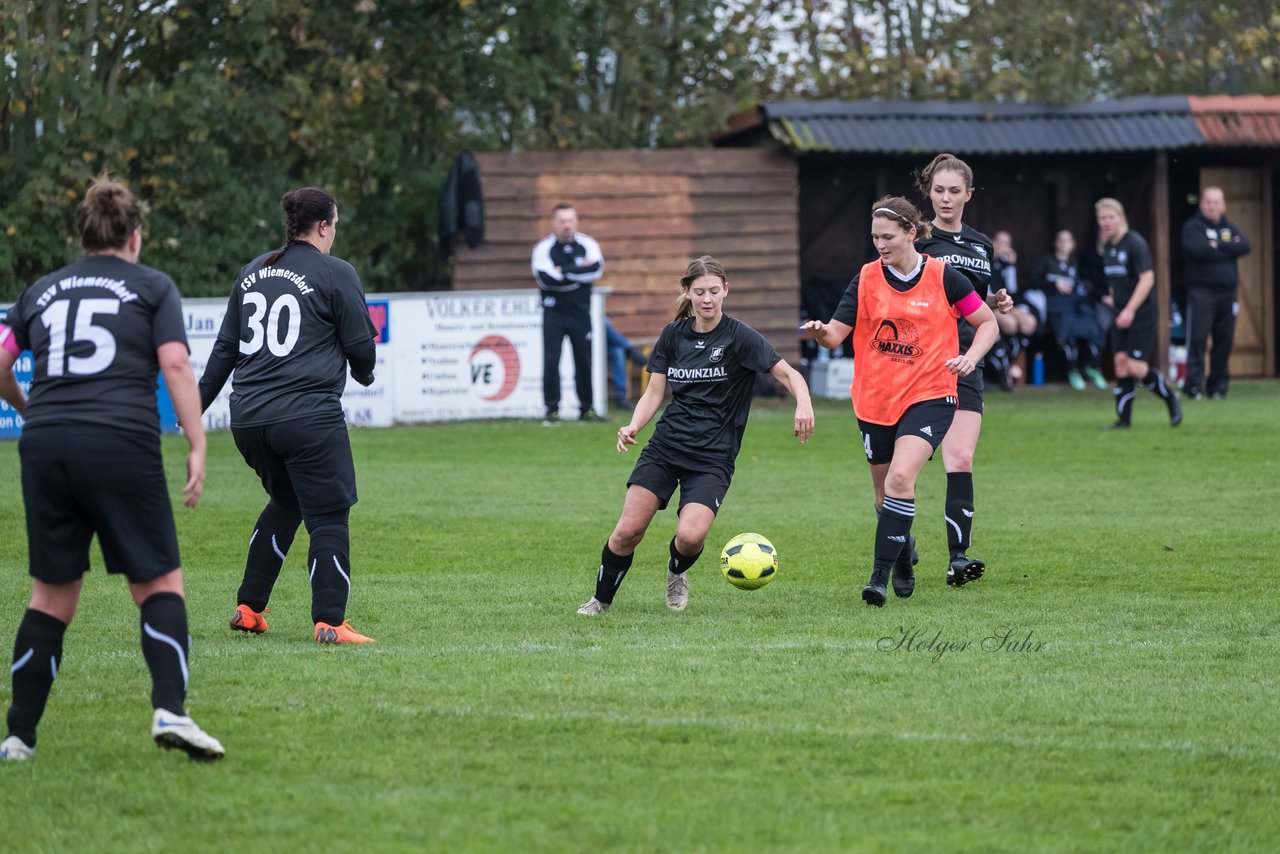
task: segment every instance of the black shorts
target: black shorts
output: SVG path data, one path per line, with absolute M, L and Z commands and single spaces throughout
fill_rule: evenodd
M 958 409 L 975 412 L 982 414 L 984 410 L 984 390 L 983 369 L 980 365 L 967 375 L 957 378 L 957 389 Z
M 957 398 L 948 397 L 924 401 L 911 405 L 895 425 L 880 425 L 858 419 L 864 450 L 870 465 L 888 464 L 892 460 L 895 442 L 900 436 L 915 435 L 929 442 L 934 450 L 941 444 L 957 410 Z
M 659 510 L 665 510 L 678 484 L 681 491 L 677 514 L 689 503 L 704 505 L 717 514 L 730 485 L 731 474 L 717 467 L 694 469 L 674 463 L 661 457 L 658 453 L 649 451 L 652 445 L 647 445 L 641 454 L 627 482 L 628 487 L 635 485 L 642 486 L 655 494 L 660 499 Z
M 1113 325 L 1111 331 L 1111 345 L 1113 353 L 1124 353 L 1132 359 L 1149 362 L 1155 358 L 1157 345 L 1156 325 L 1149 323 L 1135 324 L 1126 329 L 1121 329 Z
M 232 428 L 234 441 L 248 465 L 257 473 L 264 488 L 276 504 L 310 517 L 347 509 L 358 501 L 355 474 L 346 423 L 342 415 L 319 420 L 313 417 L 279 422 L 262 426 Z
M 25 504 L 30 576 L 52 585 L 75 581 L 89 570 L 89 546 L 96 533 L 108 573 L 122 574 L 135 584 L 153 580 L 180 567 L 179 550 L 158 435 L 71 427 L 45 427 L 25 430 L 19 444 L 23 496 Z

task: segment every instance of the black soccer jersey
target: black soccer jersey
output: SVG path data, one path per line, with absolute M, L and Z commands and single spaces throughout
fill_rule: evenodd
M 254 426 L 319 415 L 341 414 L 341 395 L 345 387 L 348 360 L 358 374 L 373 370 L 375 329 L 370 319 L 359 277 L 348 262 L 323 253 L 307 242 L 292 243 L 276 261 L 264 267 L 265 254 L 242 269 L 232 290 L 225 316 L 200 386 L 205 407 L 217 395 L 234 367 L 230 402 L 232 427 Z
M 1042 290 L 1050 299 L 1061 296 L 1070 296 L 1085 297 L 1089 295 L 1089 286 L 1080 271 L 1079 263 L 1074 255 L 1065 260 L 1060 259 L 1053 253 L 1046 253 L 1039 262 L 1033 272 L 1030 287 Z M 1067 294 L 1063 294 L 1059 289 L 1060 283 L 1070 288 Z
M 858 312 L 858 296 L 860 272 L 853 277 L 839 303 L 832 319 L 849 326 L 851 330 L 856 327 L 856 320 Z M 969 279 L 948 264 L 943 271 L 943 285 L 949 305 L 954 306 L 975 290 Z M 904 293 L 919 283 L 924 271 L 924 263 L 910 280 L 904 281 L 900 279 L 887 269 L 883 272 L 885 279 L 894 290 Z M 971 326 L 963 317 L 960 321 L 963 326 Z M 961 353 L 966 348 L 962 346 Z
M 975 291 L 985 302 L 991 291 L 993 245 L 990 237 L 962 223 L 960 232 L 946 232 L 934 226 L 929 237 L 921 237 L 914 243 L 917 251 L 939 259 L 963 274 L 971 283 Z M 964 352 L 972 343 L 975 329 L 962 319 L 958 323 L 960 352 Z
M 665 376 L 673 397 L 657 424 L 649 445 L 671 461 L 694 469 L 721 468 L 731 475 L 748 419 L 756 374 L 770 371 L 782 358 L 762 335 L 738 319 L 725 315 L 715 329 L 703 334 L 694 331 L 694 318 L 683 318 L 664 327 L 649 356 L 648 371 Z
M 1103 269 L 1114 298 L 1114 307 L 1117 312 L 1122 311 L 1133 294 L 1139 277 L 1142 273 L 1153 269 L 1149 247 L 1144 237 L 1129 229 L 1116 243 L 1106 242 L 1102 250 Z M 1156 291 L 1153 286 L 1142 304 L 1135 313 L 1133 326 L 1155 324 L 1157 318 Z
M 12 328 L 16 343 L 34 355 L 33 381 L 25 414 L 25 430 L 51 425 L 84 424 L 99 429 L 160 433 L 156 396 L 158 371 L 157 348 L 169 342 L 187 342 L 179 294 L 172 280 L 163 272 L 110 255 L 90 255 L 39 280 L 24 292 L 9 311 L 5 323 Z

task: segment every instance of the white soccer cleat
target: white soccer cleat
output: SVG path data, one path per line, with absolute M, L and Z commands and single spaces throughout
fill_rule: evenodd
M 688 603 L 688 584 L 687 573 L 674 573 L 668 569 L 666 600 L 667 606 L 674 611 L 683 611 Z
M 598 601 L 594 596 L 588 601 L 581 606 L 577 611 L 578 615 L 591 616 L 597 616 L 605 613 L 609 610 L 610 604 Z
M 18 736 L 8 736 L 0 745 L 0 761 L 24 761 L 32 759 L 35 754 L 35 748 L 27 745 Z
M 222 758 L 225 754 L 225 750 L 219 741 L 206 733 L 189 717 L 177 715 L 163 709 L 156 709 L 153 716 L 152 735 L 158 745 L 167 749 L 177 748 L 186 752 L 193 760 L 214 760 Z

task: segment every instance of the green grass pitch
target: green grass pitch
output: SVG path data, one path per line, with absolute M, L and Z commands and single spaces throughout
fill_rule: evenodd
M 226 434 L 211 436 L 206 497 L 195 511 L 177 507 L 194 646 L 189 713 L 228 747 L 225 762 L 203 766 L 154 747 L 136 613 L 121 579 L 90 573 L 32 763 L 0 767 L 4 851 L 284 851 L 325 848 L 376 851 L 1068 851 L 1273 850 L 1280 835 L 1280 573 L 1280 383 L 1237 383 L 1229 401 L 1188 403 L 1185 425 L 1172 431 L 1156 397 L 1140 395 L 1132 431 L 1099 432 L 1112 418 L 1110 394 L 1049 388 L 990 395 L 976 475 L 978 517 L 973 552 L 988 561 L 988 577 L 957 591 L 946 587 L 941 460 L 927 465 L 917 492 L 918 581 L 916 597 L 870 610 L 857 597 L 870 572 L 870 483 L 848 404 L 819 403 L 816 438 L 802 448 L 791 437 L 789 403 L 757 401 L 731 490 L 692 578 L 689 611 L 675 615 L 664 607 L 664 561 L 675 517 L 660 513 L 610 614 L 581 619 L 574 609 L 591 595 L 600 547 L 615 522 L 635 452 L 617 456 L 611 424 L 467 423 L 352 432 L 362 499 L 353 512 L 353 625 L 378 639 L 370 648 L 318 648 L 311 640 L 302 532 L 272 600 L 269 633 L 249 638 L 228 630 L 248 534 L 265 498 Z M 0 444 L 0 643 L 9 645 L 29 593 L 16 445 Z M 778 579 L 757 593 L 735 590 L 719 576 L 719 546 L 743 530 L 768 535 L 781 554 Z M 178 494 L 183 442 L 166 438 L 173 493 Z

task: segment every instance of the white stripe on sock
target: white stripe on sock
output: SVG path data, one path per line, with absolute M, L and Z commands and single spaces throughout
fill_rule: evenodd
M 914 517 L 915 511 L 914 500 L 904 500 L 891 498 L 887 496 L 883 500 L 882 510 L 891 510 L 901 516 Z
M 50 656 L 50 665 L 52 677 L 56 679 L 57 675 L 57 665 L 55 656 Z
M 29 648 L 27 652 L 23 655 L 15 662 L 11 665 L 11 674 L 15 673 L 29 662 L 34 655 L 34 648 Z
M 184 691 L 186 691 L 189 677 L 186 655 L 180 644 L 173 638 L 155 630 L 147 623 L 143 623 L 143 629 L 145 634 L 154 639 L 170 645 L 178 654 L 180 666 L 183 677 Z
M 315 571 L 316 571 L 317 561 L 313 559 L 309 576 L 309 582 L 313 582 Z
M 336 555 L 333 556 L 333 561 L 338 572 L 346 582 L 348 587 L 348 596 L 350 592 L 351 583 L 348 575 L 341 567 Z
M 960 527 L 951 517 L 944 515 L 944 520 L 955 530 L 957 542 L 958 541 L 962 540 L 962 532 Z
M 255 528 L 255 529 L 250 539 L 249 544 L 250 548 L 252 546 L 260 530 Z
M 272 534 L 271 541 L 273 550 L 278 556 L 283 564 L 286 558 L 286 554 L 278 547 L 276 536 Z

